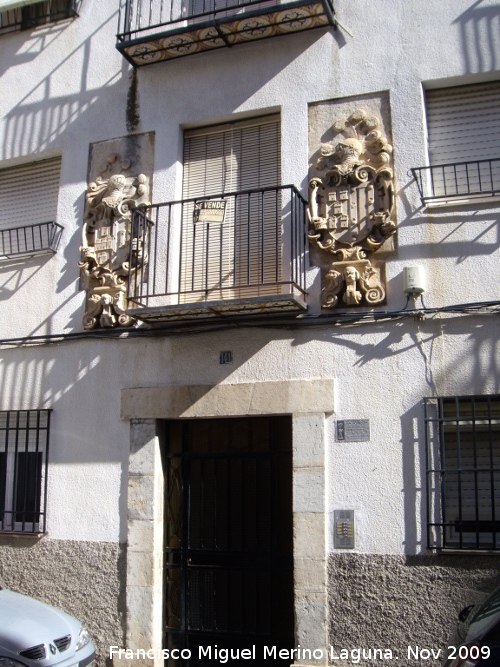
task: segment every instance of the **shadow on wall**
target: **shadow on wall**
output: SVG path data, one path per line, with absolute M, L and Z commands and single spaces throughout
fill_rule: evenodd
M 399 222 L 399 228 L 402 232 L 405 228 L 419 229 L 419 241 L 407 245 L 399 244 L 398 254 L 401 260 L 414 260 L 431 257 L 448 258 L 455 258 L 458 265 L 470 257 L 478 257 L 491 255 L 499 250 L 500 242 L 500 213 L 495 204 L 477 204 L 451 206 L 430 213 L 421 207 L 418 211 L 414 211 Z
M 432 352 L 428 356 L 421 350 L 424 357 L 429 390 L 426 397 L 436 396 L 482 394 L 499 393 L 500 357 L 497 352 L 498 344 L 497 336 L 493 327 L 483 323 L 468 327 L 465 333 L 463 327 L 454 328 L 458 321 L 448 320 L 449 325 L 445 329 L 447 337 L 467 334 L 473 351 L 469 358 L 451 359 L 437 371 L 432 372 Z M 425 554 L 427 547 L 426 439 L 426 426 L 424 421 L 423 395 L 422 400 L 401 416 L 403 488 L 405 525 L 404 548 L 405 555 Z M 448 340 L 442 344 L 453 348 L 453 340 Z
M 317 341 L 337 342 L 339 350 L 351 349 L 357 358 L 352 367 L 379 366 L 389 359 L 399 358 L 399 378 L 393 378 L 387 387 L 381 386 L 378 391 L 387 393 L 399 387 L 398 392 L 412 396 L 416 401 L 400 418 L 401 448 L 403 483 L 404 526 L 403 547 L 408 556 L 426 552 L 426 452 L 423 398 L 439 396 L 495 394 L 500 392 L 500 342 L 497 328 L 491 314 L 473 318 L 457 316 L 430 318 L 422 321 L 406 320 L 400 323 L 392 321 L 371 326 L 370 331 L 379 342 L 364 343 L 361 336 L 348 336 L 356 329 L 349 327 L 342 330 L 347 333 L 316 332 L 315 337 Z M 416 354 L 420 359 L 420 365 L 415 364 Z M 421 398 L 416 392 L 422 392 Z
M 113 87 L 122 86 L 128 66 L 123 58 L 120 69 L 113 72 L 95 88 L 88 88 L 88 78 L 90 74 L 91 56 L 95 61 L 102 46 L 97 38 L 103 29 L 105 36 L 111 34 L 108 25 L 117 21 L 117 10 L 100 25 L 77 46 L 57 60 L 57 64 L 4 115 L 4 135 L 1 142 L 2 148 L 1 159 L 5 159 L 42 152 L 52 147 L 59 148 L 58 139 L 69 127 L 85 118 L 86 127 L 98 127 L 114 98 Z M 18 65 L 34 61 L 43 52 L 48 52 L 47 59 L 54 51 L 59 57 L 58 41 L 63 33 L 72 28 L 72 21 L 35 30 L 24 40 L 16 53 L 3 52 L 1 74 Z M 63 82 L 69 78 L 74 85 L 76 71 L 80 76 L 79 92 L 66 95 L 55 95 L 53 90 L 59 90 Z M 13 46 L 19 41 L 19 33 L 14 33 L 1 39 L 10 39 Z M 106 54 L 102 54 L 101 60 L 107 61 Z
M 47 255 L 19 260 L 5 261 L 0 264 L 0 302 L 12 299 L 17 299 L 19 306 L 19 313 L 29 303 L 28 317 L 24 316 L 21 321 L 37 322 L 29 331 L 25 331 L 20 335 L 26 337 L 61 333 L 59 329 L 55 331 L 56 314 L 67 311 L 70 303 L 77 299 L 77 306 L 69 309 L 69 319 L 64 326 L 75 331 L 81 330 L 84 307 L 79 307 L 80 301 L 84 299 L 84 294 L 79 290 L 78 283 L 79 272 L 75 258 L 74 245 L 77 249 L 80 235 L 77 229 L 71 240 L 67 241 L 62 252 L 67 260 L 57 275 L 56 292 L 62 292 L 74 282 L 76 286 L 63 301 L 58 301 L 57 306 L 53 306 L 48 316 L 44 299 L 33 299 L 32 283 L 38 280 L 50 266 L 49 262 L 55 261 L 52 255 Z M 49 272 L 51 279 L 53 274 Z
M 474 73 L 496 70 L 500 68 L 500 3 L 490 0 L 477 0 L 455 20 L 454 24 L 458 25 L 461 34 L 465 72 Z M 487 36 L 485 40 L 483 35 Z
M 34 258 L 30 258 L 29 265 L 23 257 L 23 259 L 7 261 L 3 259 L 0 268 L 0 301 L 5 301 L 9 299 L 27 284 L 42 268 L 50 259 L 53 255 L 45 255 Z

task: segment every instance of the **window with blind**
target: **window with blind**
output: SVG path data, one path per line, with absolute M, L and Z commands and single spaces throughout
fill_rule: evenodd
M 500 195 L 500 81 L 490 83 L 426 90 L 426 101 L 429 159 L 430 167 L 424 172 L 421 184 L 428 195 L 427 199 L 448 197 L 455 198 Z
M 429 546 L 439 548 L 493 550 L 500 550 L 500 396 L 446 397 L 426 400 L 428 481 L 427 488 L 428 494 Z
M 181 301 L 190 302 L 276 294 L 280 292 L 281 268 L 281 242 L 280 139 L 280 117 L 273 116 L 255 120 L 186 132 L 184 143 L 184 166 L 180 272 L 181 276 Z M 195 215 L 195 210 L 209 205 L 223 208 L 217 219 Z
M 0 169 L 0 256 L 5 257 L 34 254 L 41 252 L 55 252 L 60 237 L 61 227 L 55 223 L 56 219 L 61 166 L 61 158 L 58 157 L 20 165 L 5 169 Z

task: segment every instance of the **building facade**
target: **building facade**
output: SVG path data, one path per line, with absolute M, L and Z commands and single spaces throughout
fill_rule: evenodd
M 399 660 L 409 665 L 423 664 L 416 648 L 445 652 L 458 610 L 499 583 L 500 449 L 499 325 L 500 63 L 498 36 L 500 5 L 494 0 L 264 2 L 97 0 L 4 1 L 0 1 L 1 124 L 0 161 L 1 408 L 0 417 L 0 584 L 54 603 L 85 621 L 98 647 L 100 664 L 160 664 L 168 651 L 167 665 L 221 664 L 215 647 L 250 651 L 239 662 L 311 665 Z

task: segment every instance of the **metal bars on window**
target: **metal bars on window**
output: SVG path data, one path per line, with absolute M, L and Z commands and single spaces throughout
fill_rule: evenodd
M 500 395 L 486 396 L 445 397 L 425 399 L 426 446 L 428 519 L 428 547 L 439 549 L 500 551 Z
M 49 23 L 78 16 L 77 7 L 78 0 L 46 0 L 23 5 L 15 8 L 2 11 L 0 6 L 0 35 L 6 33 L 29 29 Z
M 48 456 L 50 419 L 51 409 L 38 410 L 0 411 L 0 533 L 42 533 L 46 531 L 47 469 Z

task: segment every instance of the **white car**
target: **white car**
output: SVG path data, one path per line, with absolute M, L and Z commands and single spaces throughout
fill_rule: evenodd
M 34 599 L 0 587 L 0 667 L 78 667 L 85 667 L 91 664 L 95 656 L 95 648 L 91 641 L 87 632 L 78 620 L 64 612 Z

